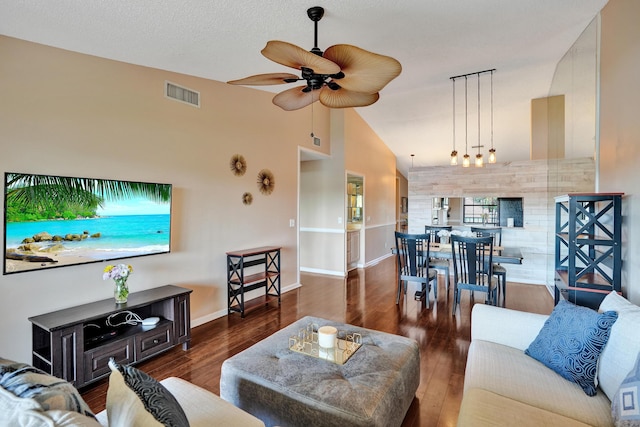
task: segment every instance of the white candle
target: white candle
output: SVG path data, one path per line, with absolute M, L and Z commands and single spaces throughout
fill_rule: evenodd
M 327 348 L 331 348 L 335 347 L 336 343 L 337 333 L 337 329 L 332 326 L 323 326 L 318 329 L 318 343 L 320 347 Z

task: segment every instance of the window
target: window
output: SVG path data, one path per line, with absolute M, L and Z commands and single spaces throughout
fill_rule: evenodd
M 463 223 L 468 224 L 475 224 L 498 225 L 498 209 L 497 198 L 493 197 L 465 197 L 463 205 Z

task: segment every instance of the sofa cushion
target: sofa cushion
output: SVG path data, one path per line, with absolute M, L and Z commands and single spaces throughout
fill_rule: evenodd
M 0 426 L 40 426 L 53 425 L 43 411 L 39 403 L 33 399 L 29 398 L 23 398 L 16 396 L 11 392 L 0 387 Z
M 536 338 L 524 353 L 539 361 L 565 378 L 578 384 L 588 396 L 596 395 L 596 380 L 598 358 L 609 337 L 610 331 L 618 316 L 615 311 L 610 311 L 599 313 L 589 308 L 575 305 L 562 299 L 554 309 Z
M 499 395 L 577 420 L 593 426 L 612 426 L 611 402 L 603 392 L 591 397 L 587 396 L 578 385 L 565 379 L 533 358 L 526 356 L 522 350 L 482 340 L 473 340 L 470 345 L 464 382 L 464 395 L 472 388 L 481 388 Z
M 162 381 L 162 384 L 177 398 L 187 415 L 191 427 L 209 427 L 213 425 L 223 426 L 264 427 L 265 424 L 259 419 L 228 402 L 216 395 L 202 388 L 196 386 L 182 379 L 171 377 Z
M 510 427 L 514 426 L 523 427 L 555 426 L 572 427 L 587 427 L 588 425 L 577 420 L 542 409 L 481 389 L 476 388 L 465 391 L 457 422 L 457 427 Z
M 640 381 L 640 356 L 638 356 L 634 367 L 623 381 L 620 387 L 612 400 L 612 416 L 617 427 L 640 427 L 640 407 L 639 403 Z
M 609 339 L 602 352 L 598 369 L 598 375 L 599 385 L 612 401 L 623 380 L 633 368 L 640 350 L 640 308 L 614 292 L 605 297 L 600 306 L 600 311 L 617 311 L 618 319 L 612 328 Z
M 212 425 L 230 427 L 265 427 L 264 423 L 250 414 L 240 409 L 216 395 L 183 379 L 173 377 L 169 377 L 160 382 L 176 399 L 187 416 L 190 427 L 211 427 Z M 99 422 L 104 426 L 108 426 L 107 411 L 105 410 L 95 415 Z
M 0 358 L 0 386 L 12 393 L 18 397 L 35 399 L 44 411 L 55 410 L 74 411 L 86 416 L 93 418 L 94 416 L 90 409 L 73 385 L 66 381 L 48 374 L 30 365 Z
M 44 411 L 39 403 L 34 399 L 15 396 L 12 392 L 0 387 L 0 426 L 23 427 L 100 427 L 100 425 L 94 418 L 86 416 L 74 411 L 58 410 Z
M 113 358 L 108 362 L 111 370 L 108 389 L 106 406 L 109 426 L 127 426 L 142 425 L 150 427 L 154 426 L 179 427 L 188 427 L 189 423 L 184 412 L 175 398 L 164 386 L 145 373 L 133 367 L 118 365 Z
M 100 423 L 95 418 L 86 416 L 74 411 L 56 410 L 46 411 L 46 415 L 52 420 L 55 427 L 102 427 Z

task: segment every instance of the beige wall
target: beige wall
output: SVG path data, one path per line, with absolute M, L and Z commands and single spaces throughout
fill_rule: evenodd
M 556 96 L 534 99 L 531 102 L 531 127 L 530 160 L 552 159 L 565 157 L 565 99 L 564 95 L 556 95 Z
M 361 261 L 366 265 L 370 265 L 392 255 L 390 250 L 393 245 L 396 217 L 396 161 L 395 156 L 383 142 L 354 110 L 345 110 L 345 137 L 348 142 L 345 147 L 345 166 L 348 171 L 364 176 L 364 208 L 363 235 L 361 231 Z
M 364 220 L 360 235 L 360 255 L 359 267 L 367 266 L 391 255 L 396 218 L 395 171 L 395 156 L 354 110 L 331 110 L 331 155 L 326 159 L 301 162 L 300 266 L 302 271 L 336 275 L 347 275 L 346 248 L 347 209 L 346 190 L 347 173 L 352 173 L 363 177 L 364 187 Z
M 326 159 L 301 162 L 300 169 L 300 265 L 301 271 L 342 276 L 345 274 L 345 215 L 344 202 L 345 186 L 343 144 L 340 139 L 333 147 L 333 153 L 331 157 Z
M 226 251 L 264 245 L 282 245 L 283 288 L 298 286 L 298 228 L 289 226 L 289 220 L 298 216 L 298 147 L 316 151 L 309 136 L 309 108 L 287 113 L 271 104 L 271 93 L 178 74 L 101 59 L 0 36 L 0 92 L 3 98 L 0 104 L 0 170 L 6 171 L 173 183 L 172 253 L 131 259 L 135 272 L 129 281 L 133 292 L 172 283 L 192 288 L 192 320 L 198 324 L 226 314 Z M 0 276 L 0 317 L 0 355 L 30 362 L 31 334 L 27 317 L 112 296 L 112 284 L 101 280 L 104 264 L 97 263 L 33 272 Z M 163 89 L 165 79 L 200 92 L 203 105 L 200 109 L 164 98 Z M 315 107 L 314 131 L 322 140 L 321 152 L 328 155 L 332 151 L 329 110 Z M 275 177 L 275 191 L 269 196 L 260 195 L 256 185 L 256 175 L 263 168 L 271 169 Z M 245 155 L 248 167 L 245 176 L 236 177 L 229 170 L 229 160 L 236 152 Z M 253 205 L 242 205 L 241 196 L 246 190 L 253 193 Z
M 640 276 L 640 201 L 636 191 L 640 186 L 640 119 L 640 84 L 638 80 L 640 73 L 640 29 L 637 22 L 640 15 L 640 2 L 633 0 L 610 0 L 602 12 L 600 105 L 600 191 L 625 192 L 623 204 L 623 290 L 626 296 L 636 303 L 640 303 L 640 286 L 637 281 Z

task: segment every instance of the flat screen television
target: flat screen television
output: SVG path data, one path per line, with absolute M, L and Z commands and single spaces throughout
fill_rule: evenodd
M 73 265 L 166 253 L 171 251 L 171 206 L 172 184 L 17 173 L 4 173 L 4 232 L 5 254 L 3 265 L 3 275 Z

